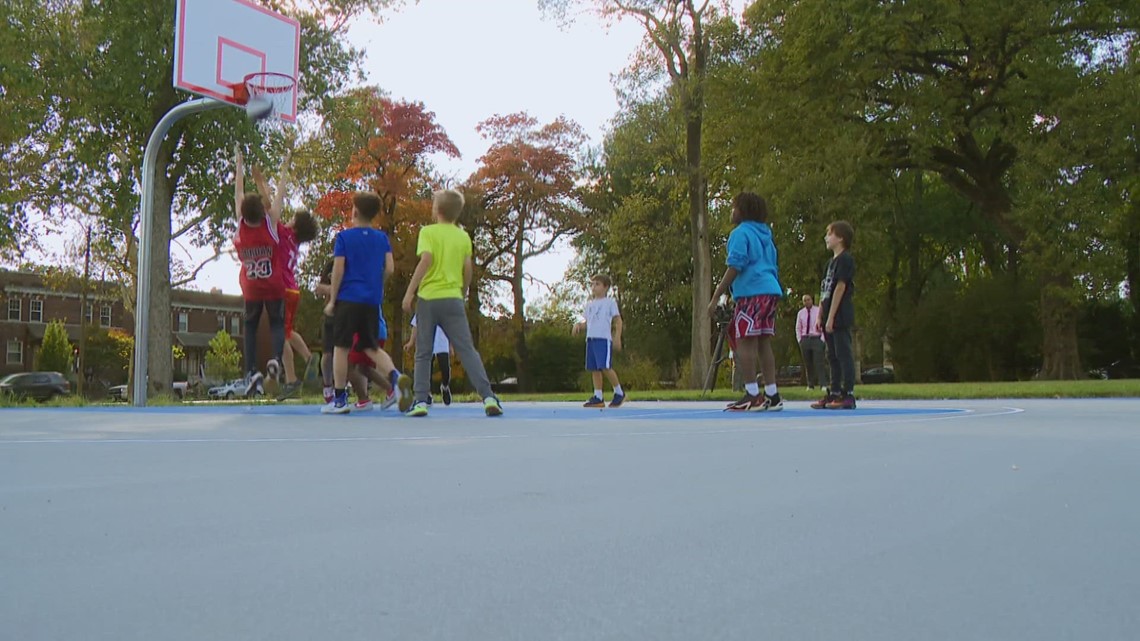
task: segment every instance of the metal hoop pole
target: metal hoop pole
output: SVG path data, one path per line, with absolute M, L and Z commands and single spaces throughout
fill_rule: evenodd
M 148 388 L 147 366 L 151 277 L 149 269 L 153 251 L 153 244 L 150 236 L 153 225 L 154 180 L 157 168 L 157 158 L 160 147 L 170 129 L 178 120 L 193 114 L 226 107 L 227 103 L 208 98 L 199 98 L 179 104 L 167 112 L 155 127 L 148 141 L 144 154 L 142 175 L 138 257 L 134 344 L 134 379 L 132 383 L 132 404 L 136 407 L 146 407 Z

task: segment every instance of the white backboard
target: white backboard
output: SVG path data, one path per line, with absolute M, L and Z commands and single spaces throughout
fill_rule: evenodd
M 174 85 L 178 88 L 238 105 L 243 103 L 235 96 L 233 86 L 242 84 L 247 74 L 269 72 L 282 73 L 298 78 L 300 26 L 296 20 L 276 13 L 250 0 L 177 0 L 177 12 L 175 28 Z M 298 92 L 294 86 L 288 108 L 277 113 L 278 117 L 288 122 L 296 121 Z

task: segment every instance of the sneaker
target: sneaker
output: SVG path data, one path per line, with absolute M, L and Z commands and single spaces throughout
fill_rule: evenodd
M 412 417 L 423 417 L 428 415 L 429 406 L 424 402 L 416 402 L 409 410 L 405 412 L 405 416 Z
M 856 409 L 855 397 L 850 394 L 846 394 L 841 397 L 834 397 L 832 401 L 827 404 L 827 409 L 834 410 L 847 410 Z
M 390 390 L 387 394 L 385 398 L 381 403 L 381 410 L 387 410 L 398 402 L 399 398 L 396 390 Z
M 272 380 L 279 380 L 282 370 L 280 362 L 276 359 L 271 359 L 266 363 L 268 378 Z
M 764 402 L 762 395 L 756 396 L 745 392 L 741 400 L 729 404 L 724 411 L 749 411 L 758 410 L 763 411 L 762 407 Z
M 371 411 L 373 408 L 373 402 L 370 400 L 358 400 L 353 407 L 353 411 Z
M 335 401 L 333 403 L 329 403 L 322 407 L 321 412 L 323 414 L 349 414 L 350 409 L 347 403 L 339 404 Z
M 605 401 L 597 396 L 592 396 L 588 401 L 583 404 L 583 407 L 588 408 L 605 408 Z
M 260 390 L 263 394 L 263 389 L 262 385 L 264 377 L 260 372 L 256 372 L 249 377 L 244 395 L 248 398 L 253 396 L 253 395 Z
M 441 388 L 441 394 L 443 402 L 445 406 L 450 406 L 452 400 L 452 396 L 450 388 L 448 385 L 442 385 Z
M 486 416 L 493 417 L 503 415 L 503 410 L 500 401 L 492 396 L 485 399 L 483 405 Z
M 778 393 L 774 396 L 770 397 L 765 396 L 763 402 L 757 411 L 769 411 L 774 412 L 781 411 L 785 408 L 782 399 Z
M 810 407 L 817 410 L 822 409 L 827 409 L 829 404 L 840 397 L 829 392 L 825 396 L 818 401 L 812 403 Z
M 323 393 L 325 404 L 333 403 L 335 393 L 334 388 L 330 387 L 326 387 L 323 389 Z
M 408 413 L 412 408 L 414 400 L 412 389 L 412 378 L 405 374 L 399 374 L 397 381 L 396 392 L 399 410 L 403 413 Z
M 622 406 L 625 400 L 625 394 L 615 394 L 612 399 L 608 407 L 611 408 L 618 408 Z
M 301 388 L 302 384 L 300 380 L 290 383 L 289 383 L 284 386 L 277 398 L 277 401 L 284 401 L 291 397 L 295 396 Z

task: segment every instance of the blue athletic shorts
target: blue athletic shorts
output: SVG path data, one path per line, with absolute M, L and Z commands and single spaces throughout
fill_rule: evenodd
M 612 368 L 611 361 L 611 341 L 606 339 L 592 338 L 587 338 L 586 347 L 586 371 L 600 371 Z

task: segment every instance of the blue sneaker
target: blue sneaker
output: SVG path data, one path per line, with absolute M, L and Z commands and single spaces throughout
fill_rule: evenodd
M 625 394 L 615 394 L 614 395 L 609 405 L 609 408 L 617 408 L 622 406 L 625 400 Z
M 346 414 L 351 411 L 347 401 L 347 394 L 337 394 L 332 403 L 326 405 L 321 409 L 322 414 Z
M 592 396 L 588 401 L 583 404 L 583 407 L 588 408 L 605 408 L 605 401 L 597 396 Z

